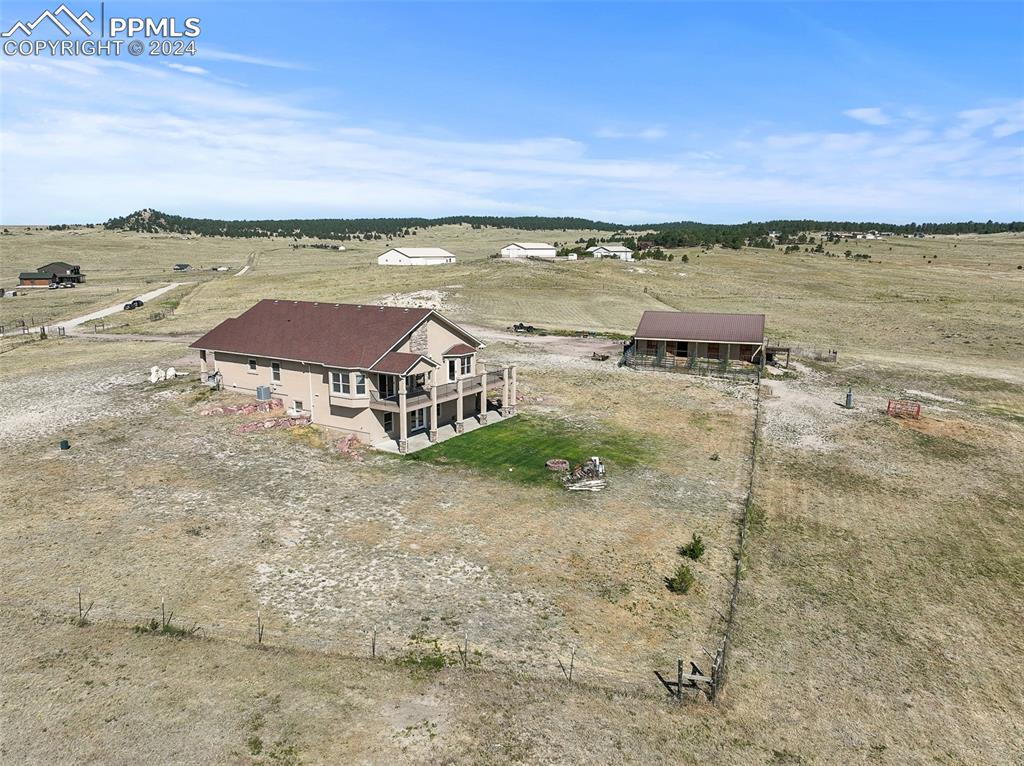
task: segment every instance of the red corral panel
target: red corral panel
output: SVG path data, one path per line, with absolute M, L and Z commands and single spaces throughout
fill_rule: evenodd
M 892 417 L 919 419 L 921 414 L 921 407 L 920 403 L 906 400 L 888 400 L 887 414 Z

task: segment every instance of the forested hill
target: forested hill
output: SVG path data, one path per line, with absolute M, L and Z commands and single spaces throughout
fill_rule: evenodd
M 887 231 L 899 234 L 955 234 L 1024 231 L 1024 222 L 984 222 L 891 224 L 878 222 L 779 220 L 738 224 L 708 224 L 686 221 L 633 225 L 625 225 L 573 217 L 547 217 L 453 216 L 438 218 L 363 218 L 341 219 L 228 220 L 189 218 L 147 209 L 107 220 L 105 227 L 110 229 L 157 233 L 163 232 L 209 236 L 244 237 L 305 237 L 337 240 L 376 239 L 408 236 L 420 229 L 442 225 L 465 224 L 478 228 L 489 227 L 525 230 L 591 230 L 624 236 L 645 233 L 644 238 L 652 244 L 670 247 L 719 244 L 732 245 L 764 237 L 771 231 L 788 237 L 807 232 Z
M 123 217 L 113 218 L 105 223 L 106 228 L 148 232 L 176 232 L 211 236 L 250 237 L 284 236 L 289 237 L 313 237 L 327 239 L 372 239 L 374 234 L 385 236 L 403 236 L 419 229 L 443 225 L 468 224 L 476 228 L 488 227 L 511 228 L 525 230 L 596 230 L 612 232 L 622 229 L 620 225 L 572 217 L 545 217 L 533 216 L 511 217 L 476 216 L 454 216 L 430 219 L 413 217 L 391 218 L 246 220 L 223 220 L 190 218 L 172 215 L 153 210 L 142 210 Z

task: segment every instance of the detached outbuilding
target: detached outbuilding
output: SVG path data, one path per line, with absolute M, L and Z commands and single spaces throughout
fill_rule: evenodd
M 557 251 L 554 246 L 546 243 L 526 242 L 511 243 L 500 250 L 499 255 L 504 258 L 528 258 L 528 257 L 552 259 L 556 257 Z
M 393 248 L 380 255 L 377 260 L 378 265 L 423 266 L 456 264 L 456 256 L 448 251 L 441 248 L 428 247 L 426 248 Z
M 625 246 L 620 244 L 612 243 L 587 248 L 587 252 L 594 258 L 611 258 L 626 261 L 633 261 L 633 251 Z
M 633 339 L 626 347 L 625 361 L 629 366 L 673 368 L 694 366 L 700 360 L 718 361 L 726 365 L 733 362 L 763 367 L 765 356 L 765 315 L 666 311 L 645 311 Z

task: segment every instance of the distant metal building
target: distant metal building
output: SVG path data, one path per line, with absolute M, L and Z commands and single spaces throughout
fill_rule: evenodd
M 557 252 L 554 246 L 546 243 L 524 242 L 514 242 L 504 247 L 499 251 L 499 255 L 504 258 L 525 258 L 529 257 L 542 258 L 548 258 L 552 259 L 556 257 Z
M 591 254 L 593 258 L 612 258 L 625 261 L 633 261 L 633 251 L 623 245 L 615 243 L 609 243 L 588 248 L 587 252 Z
M 439 265 L 447 265 L 456 263 L 456 256 L 443 248 L 427 247 L 425 248 L 393 248 L 380 255 L 377 260 L 378 265 L 422 266 Z

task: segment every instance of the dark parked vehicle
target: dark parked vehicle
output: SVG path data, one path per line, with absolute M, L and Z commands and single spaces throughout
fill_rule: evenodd
M 145 304 L 140 299 L 135 299 L 128 303 L 124 304 L 123 310 L 128 311 L 141 307 Z

